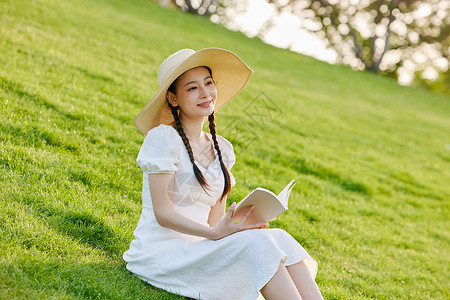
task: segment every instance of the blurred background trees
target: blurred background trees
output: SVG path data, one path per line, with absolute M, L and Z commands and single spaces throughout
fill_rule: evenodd
M 172 3 L 176 6 L 183 11 L 192 13 L 203 16 L 207 16 L 212 14 L 216 12 L 219 4 L 219 0 L 172 0 Z M 161 1 L 164 2 L 166 1 Z
M 312 33 L 329 49 L 336 53 L 335 63 L 349 65 L 356 69 L 369 71 L 378 74 L 393 77 L 403 84 L 416 84 L 423 85 L 434 91 L 450 94 L 450 80 L 448 66 L 448 60 L 450 52 L 450 0 L 444 0 L 327 0 L 258 0 L 264 1 L 273 7 L 273 13 L 256 32 L 256 36 L 264 39 L 268 32 L 276 25 L 279 18 L 296 16 L 299 20 L 299 27 Z M 212 15 L 211 20 L 233 28 L 233 23 L 237 16 L 246 12 L 250 7 L 249 3 L 256 0 L 235 1 L 231 0 L 172 0 L 182 10 L 202 15 Z

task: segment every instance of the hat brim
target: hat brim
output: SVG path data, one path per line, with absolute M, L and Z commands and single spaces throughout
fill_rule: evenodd
M 137 116 L 135 119 L 135 126 L 141 133 L 146 134 L 151 129 L 161 124 L 168 124 L 174 121 L 173 116 L 167 103 L 166 96 L 167 91 L 172 82 L 185 72 L 195 67 L 206 66 L 211 69 L 217 90 L 217 97 L 214 109 L 215 113 L 225 104 L 236 96 L 245 87 L 253 72 L 238 56 L 228 50 L 217 48 L 208 48 L 197 51 L 190 56 L 174 69 L 160 87 L 156 93 Z

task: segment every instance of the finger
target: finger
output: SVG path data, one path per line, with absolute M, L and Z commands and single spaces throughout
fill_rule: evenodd
M 240 223 L 244 224 L 247 218 L 251 213 L 254 209 L 254 206 L 251 206 L 246 213 L 239 223 Z
M 234 210 L 236 206 L 236 202 L 233 202 L 230 206 L 226 214 L 227 219 L 228 218 L 232 218 L 231 217 L 233 214 Z
M 230 206 L 228 212 L 234 212 L 236 206 L 236 202 L 233 202 Z
M 267 228 L 268 224 L 267 222 L 263 222 L 265 223 L 252 224 L 245 226 L 245 230 L 250 229 L 260 229 L 265 226 L 266 226 Z
M 267 222 L 265 223 L 260 223 L 263 224 L 259 227 L 262 229 L 264 229 L 268 227 L 269 225 Z

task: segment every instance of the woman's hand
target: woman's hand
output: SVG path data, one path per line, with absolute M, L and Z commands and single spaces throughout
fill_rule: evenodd
M 236 223 L 240 222 L 247 213 L 248 213 L 248 215 L 246 219 L 244 224 L 247 225 L 260 223 L 264 223 L 266 221 L 260 217 L 252 207 L 255 207 L 253 206 L 245 206 L 247 207 L 239 208 L 237 211 L 235 208 L 232 219 Z M 249 210 L 252 209 L 252 211 Z
M 216 240 L 220 239 L 236 232 L 251 229 L 261 229 L 265 228 L 269 225 L 267 222 L 263 222 L 254 224 L 246 224 L 247 219 L 250 215 L 253 210 L 253 206 L 249 209 L 242 219 L 237 223 L 234 222 L 232 218 L 233 213 L 237 203 L 233 203 L 221 221 L 217 226 L 213 228 L 213 233 L 211 239 Z

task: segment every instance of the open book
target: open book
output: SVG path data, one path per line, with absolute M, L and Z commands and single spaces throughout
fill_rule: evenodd
M 258 187 L 246 196 L 244 199 L 239 202 L 235 208 L 233 216 L 237 219 L 241 219 L 247 210 L 244 208 L 251 206 L 255 206 L 252 215 L 256 216 L 258 220 L 262 222 L 274 220 L 278 215 L 284 212 L 288 209 L 288 200 L 291 190 L 295 186 L 296 182 L 295 180 L 291 180 L 287 186 L 277 195 L 271 191 L 264 188 Z

